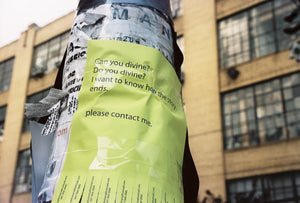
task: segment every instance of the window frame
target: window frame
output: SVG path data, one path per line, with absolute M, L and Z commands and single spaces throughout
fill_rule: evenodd
M 30 153 L 30 149 L 24 149 L 26 150 L 19 151 L 18 156 L 17 166 L 16 168 L 14 180 L 14 194 L 18 194 L 30 192 L 32 191 L 32 161 Z M 26 160 L 23 159 L 26 158 Z
M 70 30 L 67 31 L 62 33 L 34 47 L 34 53 L 33 51 L 31 70 L 30 77 L 34 77 L 39 74 L 42 73 L 48 73 L 54 70 L 59 66 L 58 62 L 60 63 L 63 57 L 64 53 L 67 48 L 68 42 L 69 41 L 65 39 L 68 39 L 70 34 Z M 44 54 L 45 59 L 40 66 L 38 63 L 39 57 L 43 55 L 39 55 L 40 51 L 37 50 L 44 48 L 42 47 L 45 46 L 46 53 Z M 54 56 L 50 56 L 51 54 L 51 49 L 57 45 L 58 45 L 58 49 L 53 51 L 57 52 Z M 55 61 L 55 57 L 57 60 L 53 66 L 49 67 L 50 63 L 51 65 L 51 60 L 54 59 Z M 57 39 L 59 44 L 55 43 L 54 46 L 52 43 L 56 41 Z
M 222 93 L 221 96 L 222 114 L 222 132 L 223 136 L 224 150 L 235 150 L 249 147 L 258 146 L 274 142 L 292 139 L 300 139 L 300 92 L 296 92 L 297 97 L 292 96 L 288 97 L 285 96 L 285 90 L 297 87 L 297 91 L 300 90 L 300 82 L 297 84 L 292 84 L 289 86 L 284 86 L 284 81 L 291 77 L 300 78 L 300 71 L 294 72 L 254 84 L 237 89 Z M 264 131 L 260 128 L 260 122 L 262 118 L 268 118 L 275 119 L 274 131 L 275 129 L 278 134 L 278 139 L 271 139 L 272 137 L 267 138 L 268 134 L 263 134 Z M 241 94 L 240 92 L 247 92 L 252 94 L 241 98 L 236 98 L 237 102 L 245 101 L 246 103 L 247 98 L 251 98 L 253 102 L 253 106 L 242 108 L 236 106 L 236 110 L 232 108 L 232 101 L 230 101 L 230 96 Z M 247 131 L 239 133 L 237 139 L 243 139 L 240 145 L 235 146 L 233 129 L 237 127 L 237 129 L 243 128 L 242 124 L 246 125 Z M 266 103 L 259 104 L 258 100 L 259 97 L 265 95 L 272 94 L 276 92 L 278 101 L 274 98 L 270 99 L 270 97 Z M 244 123 L 239 122 L 235 126 L 231 116 L 237 114 L 236 117 L 241 117 L 242 112 L 244 112 L 246 117 Z M 262 104 L 265 106 L 272 107 L 272 114 L 265 113 L 266 109 L 262 109 L 265 115 L 258 115 Z M 288 120 L 288 116 L 290 112 L 294 113 L 295 123 L 291 124 Z M 288 110 L 286 105 L 289 100 L 298 100 L 293 103 L 293 109 Z M 267 83 L 271 88 L 269 92 L 264 92 L 264 89 L 259 90 L 259 86 L 264 87 Z M 291 125 L 295 125 L 298 130 L 296 134 L 292 134 L 290 127 L 296 127 Z M 255 119 L 250 119 L 246 112 L 250 109 Z M 273 88 L 274 84 L 277 80 L 278 84 L 278 89 Z M 276 109 L 276 105 L 280 105 L 280 110 Z M 281 128 L 281 133 L 279 137 L 279 132 L 277 128 Z M 248 126 L 253 123 L 254 129 Z M 257 91 L 262 91 L 262 93 L 258 95 Z M 267 100 L 265 96 L 264 100 Z
M 257 191 L 256 198 L 259 193 L 261 195 L 259 200 L 253 202 L 261 203 L 266 202 L 271 203 L 275 203 L 283 201 L 294 201 L 295 203 L 300 201 L 300 170 L 296 171 L 292 171 L 279 173 L 262 175 L 228 180 L 226 182 L 226 188 L 227 198 L 229 202 L 238 202 L 236 201 L 231 201 L 234 195 L 235 195 L 241 198 L 245 195 L 249 197 L 252 192 L 252 199 L 255 195 L 254 190 L 237 191 L 239 189 L 243 188 L 242 185 L 244 185 L 247 189 L 247 183 L 252 183 L 253 188 L 253 182 L 260 182 L 261 185 L 256 188 Z M 288 195 L 287 190 L 290 190 L 291 197 L 286 196 L 280 199 L 274 199 L 274 195 L 278 195 L 280 191 L 283 196 Z M 288 183 L 284 180 L 289 180 L 291 184 L 289 186 L 285 185 Z M 275 186 L 275 180 L 278 184 L 278 181 L 283 184 Z M 229 190 L 236 189 L 235 193 Z M 269 183 L 273 181 L 273 184 Z
M 10 89 L 12 75 L 14 63 L 14 57 L 9 58 L 1 62 L 0 63 L 0 94 Z
M 1 140 L 4 134 L 5 119 L 6 117 L 7 105 L 2 105 L 4 106 L 0 106 L 0 138 Z M 3 120 L 1 114 L 1 113 L 4 112 Z
M 224 18 L 218 20 L 217 24 L 218 48 L 218 57 L 219 65 L 220 69 L 224 69 L 228 68 L 250 61 L 254 59 L 259 58 L 282 51 L 288 49 L 288 43 L 290 39 L 290 36 L 283 34 L 282 28 L 288 25 L 285 21 L 283 24 L 278 22 L 282 19 L 280 17 L 285 14 L 283 11 L 283 14 L 279 12 L 283 8 L 277 5 L 281 2 L 285 9 L 290 7 L 291 10 L 287 9 L 286 13 L 290 12 L 293 8 L 293 4 L 290 0 L 288 3 L 283 3 L 282 0 L 269 0 L 271 1 L 262 2 L 246 9 L 233 14 Z M 247 40 L 243 38 L 243 43 L 248 44 L 248 50 L 247 47 L 243 48 L 244 44 L 241 44 L 241 52 L 234 51 L 232 55 L 225 56 L 229 48 L 234 50 L 234 46 L 227 45 L 225 44 L 230 44 L 229 42 L 225 43 L 227 39 L 227 41 L 235 35 L 230 34 L 222 36 L 222 30 L 229 29 L 233 30 L 229 26 L 222 26 L 222 22 L 226 23 L 226 21 L 233 20 L 239 16 L 246 16 L 247 23 L 247 29 L 239 32 L 236 35 L 244 36 L 244 33 L 248 34 Z M 264 32 L 258 35 L 253 36 L 251 33 L 251 25 L 253 21 L 250 13 L 255 9 L 268 4 L 270 4 L 270 10 L 256 15 L 254 19 L 256 19 L 260 16 L 271 15 L 272 30 L 268 32 Z M 269 37 L 268 33 L 272 33 L 272 42 L 266 43 L 260 43 L 256 46 L 254 46 L 253 39 L 258 39 L 258 37 Z M 258 54 L 260 55 L 253 54 L 253 51 L 262 49 L 260 50 L 266 50 L 266 53 Z M 273 51 L 269 51 L 269 46 L 273 44 Z M 282 45 L 282 41 L 286 42 L 285 46 Z

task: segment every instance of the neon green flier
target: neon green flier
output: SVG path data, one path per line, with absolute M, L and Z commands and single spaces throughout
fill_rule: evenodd
M 172 66 L 158 50 L 144 46 L 125 42 L 109 40 L 90 40 L 88 44 L 86 65 L 81 89 L 79 93 L 78 109 L 73 117 L 69 144 L 65 162 L 54 195 L 53 202 L 67 202 L 144 203 L 148 202 L 183 203 L 182 168 L 186 131 L 186 122 L 181 99 L 181 85 Z

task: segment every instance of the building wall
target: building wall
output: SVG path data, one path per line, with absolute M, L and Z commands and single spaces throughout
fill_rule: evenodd
M 224 150 L 222 127 L 222 117 L 221 98 L 224 93 L 300 70 L 300 65 L 289 59 L 289 51 L 287 50 L 265 56 L 237 65 L 236 69 L 241 73 L 235 81 L 227 75 L 227 69 L 220 69 L 218 60 L 217 21 L 242 10 L 266 1 L 262 0 L 241 1 L 237 0 L 218 0 L 214 1 L 200 0 L 183 0 L 183 15 L 175 19 L 175 29 L 179 35 L 184 35 L 184 72 L 185 78 L 183 88 L 183 99 L 185 106 L 189 132 L 190 146 L 200 180 L 199 200 L 203 199 L 207 189 L 226 200 L 226 181 L 239 178 L 297 170 L 300 170 L 300 139 L 279 141 L 262 145 L 232 150 Z M 0 144 L 0 202 L 30 202 L 30 193 L 25 193 L 13 195 L 13 188 L 15 171 L 18 158 L 18 152 L 30 147 L 30 132 L 22 133 L 24 105 L 27 96 L 50 87 L 54 84 L 57 69 L 41 78 L 29 78 L 34 47 L 70 29 L 74 15 L 74 11 L 41 28 L 31 25 L 23 32 L 18 40 L 0 48 L 0 62 L 15 57 L 13 73 L 10 89 L 0 93 L 0 106 L 7 105 L 4 134 Z
M 248 177 L 255 176 L 263 174 L 270 174 L 296 170 L 300 170 L 300 153 L 299 155 L 300 140 L 298 140 L 278 142 L 279 143 L 272 143 L 262 146 L 239 150 L 227 152 L 225 154 L 226 171 L 225 173 L 228 180 L 232 179 Z
M 246 1 L 232 0 L 216 0 L 217 4 L 216 6 L 217 14 L 217 19 L 220 19 L 230 15 L 238 12 L 242 10 L 258 4 L 264 2 L 268 1 L 266 0 L 250 0 Z
M 212 1 L 185 0 L 183 20 L 185 60 L 184 64 L 185 82 L 183 88 L 183 97 L 186 109 L 186 114 L 188 122 L 190 142 L 192 152 L 200 180 L 199 200 L 203 199 L 205 195 L 205 191 L 208 189 L 216 195 L 221 195 L 222 199 L 226 199 L 226 181 L 238 178 L 242 178 L 260 175 L 271 174 L 296 170 L 300 170 L 299 161 L 300 154 L 298 149 L 300 140 L 285 140 L 258 146 L 228 151 L 224 150 L 223 144 L 221 106 L 221 101 L 220 97 L 223 93 L 253 84 L 261 82 L 300 70 L 300 65 L 294 60 L 289 60 L 290 50 L 283 51 L 262 57 L 235 66 L 241 75 L 235 80 L 231 79 L 227 73 L 227 69 L 220 69 L 218 62 L 218 52 L 216 22 L 221 19 L 243 10 L 264 2 L 264 0 L 241 1 L 235 0 L 217 0 L 215 3 Z
M 224 151 L 224 168 L 225 180 L 235 179 L 261 175 L 273 174 L 291 171 L 300 169 L 299 160 L 300 155 L 299 148 L 300 139 L 295 139 L 293 140 L 284 140 L 253 147 L 249 147 L 241 149 L 226 151 Z M 229 77 L 227 73 L 227 69 L 223 69 L 219 70 L 219 76 L 220 94 L 243 87 L 271 79 L 300 70 L 300 65 L 296 61 L 289 58 L 290 52 L 288 49 L 280 52 L 262 57 L 240 64 L 234 67 L 240 72 L 238 79 L 234 80 Z M 217 10 L 217 19 L 220 19 L 247 8 L 266 1 L 262 0 L 242 1 L 232 0 L 218 0 L 216 8 Z
M 0 184 L 0 202 L 31 202 L 31 194 L 27 193 L 12 195 L 13 193 L 14 178 L 18 159 L 18 152 L 25 149 L 29 149 L 30 145 L 30 132 L 22 133 L 23 118 L 24 112 L 24 106 L 27 95 L 29 95 L 50 87 L 54 84 L 57 70 L 53 71 L 42 78 L 30 78 L 29 76 L 31 68 L 34 46 L 42 43 L 70 29 L 74 15 L 74 11 L 49 24 L 41 28 L 36 27 L 34 24 L 29 26 L 27 30 L 22 33 L 19 39 L 12 43 L 0 48 L 0 62 L 8 59 L 14 57 L 13 74 L 9 90 L 0 93 L 0 106 L 7 105 L 4 131 L 3 138 L 0 142 L 0 175 L 1 179 Z
M 189 135 L 191 150 L 193 156 L 200 180 L 200 191 L 199 196 L 203 196 L 206 190 L 209 189 L 216 192 L 224 197 L 225 195 L 224 168 L 223 145 L 222 141 L 220 109 L 220 100 L 218 74 L 218 66 L 216 20 L 215 1 L 197 0 L 186 0 L 184 3 L 184 20 L 183 24 L 184 34 L 185 64 L 184 62 L 185 82 L 183 88 L 183 98 L 186 109 L 186 114 L 188 125 Z
M 18 150 L 23 118 L 24 106 L 25 101 L 26 97 L 27 78 L 29 78 L 29 74 L 32 55 L 33 50 L 32 49 L 34 38 L 35 26 L 30 26 L 28 30 L 22 33 L 16 47 L 14 65 L 10 87 L 9 94 L 7 98 L 7 107 L 4 130 L 3 139 L 0 144 L 0 150 L 1 158 L 0 162 L 1 168 L 0 174 L 1 178 L 1 182 L 0 199 L 1 202 L 9 202 L 10 194 L 12 193 L 12 189 L 17 159 Z

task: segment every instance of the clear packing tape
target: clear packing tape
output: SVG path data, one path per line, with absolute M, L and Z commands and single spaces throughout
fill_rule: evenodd
M 49 111 L 55 118 L 59 115 L 52 146 L 52 150 L 38 198 L 38 202 L 179 202 L 183 202 L 183 193 L 181 171 L 186 131 L 186 122 L 181 100 L 181 86 L 174 69 L 174 53 L 172 29 L 164 15 L 156 9 L 133 4 L 112 3 L 93 6 L 76 15 L 72 28 L 63 72 L 62 91 L 69 94 L 64 100 L 56 105 L 67 104 L 63 108 L 56 106 Z M 53 131 L 45 129 L 49 134 Z

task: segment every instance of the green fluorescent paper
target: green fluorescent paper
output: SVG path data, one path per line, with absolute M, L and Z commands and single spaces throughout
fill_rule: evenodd
M 183 202 L 182 171 L 182 166 L 186 132 L 186 122 L 181 101 L 181 85 L 172 66 L 158 50 L 149 47 L 125 42 L 109 40 L 90 40 L 88 44 L 87 57 L 83 82 L 79 95 L 78 108 L 72 120 L 70 140 L 65 162 L 54 195 L 53 202 L 76 202 L 135 203 L 158 202 Z

